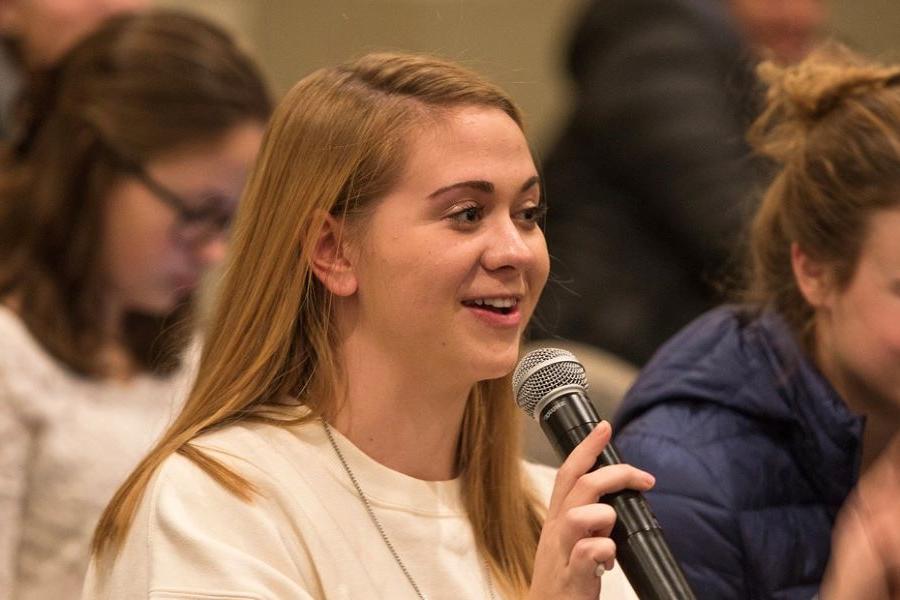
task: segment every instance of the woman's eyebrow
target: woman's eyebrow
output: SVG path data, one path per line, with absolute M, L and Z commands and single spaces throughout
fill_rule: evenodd
M 493 193 L 494 189 L 494 185 L 490 182 L 485 180 L 469 180 L 452 184 L 441 188 L 431 193 L 428 197 L 432 198 L 451 190 L 461 188 L 468 188 L 487 193 Z
M 538 175 L 534 175 L 527 180 L 521 187 L 520 192 L 525 192 L 536 185 L 540 183 L 540 178 Z
M 441 194 L 454 189 L 463 188 L 470 188 L 485 193 L 493 193 L 495 188 L 494 184 L 485 180 L 468 180 L 455 183 L 441 188 L 429 194 L 428 198 L 433 198 Z M 539 176 L 535 175 L 526 180 L 519 190 L 524 193 L 541 181 Z

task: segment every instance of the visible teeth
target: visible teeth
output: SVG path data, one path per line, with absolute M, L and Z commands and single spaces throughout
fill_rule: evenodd
M 496 308 L 511 308 L 516 304 L 516 300 L 512 298 L 495 298 L 491 299 L 479 299 L 475 301 L 476 305 L 487 305 Z

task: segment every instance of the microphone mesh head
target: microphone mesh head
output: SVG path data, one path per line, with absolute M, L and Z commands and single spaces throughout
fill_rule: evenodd
M 533 418 L 536 406 L 547 394 L 556 389 L 568 385 L 578 385 L 587 388 L 585 370 L 572 353 L 566 350 L 554 348 L 539 348 L 528 353 L 519 362 L 513 376 L 513 389 L 518 406 Z

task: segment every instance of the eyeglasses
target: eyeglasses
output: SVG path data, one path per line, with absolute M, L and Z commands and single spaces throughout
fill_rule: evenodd
M 187 245 L 200 245 L 216 237 L 227 233 L 233 218 L 233 212 L 217 206 L 194 208 L 179 194 L 150 175 L 144 167 L 115 152 L 114 156 L 121 169 L 137 180 L 158 199 L 171 208 L 177 213 L 177 221 L 173 227 L 172 234 L 175 239 Z

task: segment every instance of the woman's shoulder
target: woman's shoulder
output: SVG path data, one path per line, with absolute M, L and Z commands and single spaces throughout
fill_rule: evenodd
M 189 388 L 194 372 L 193 364 L 196 351 L 193 347 L 184 367 L 166 378 L 143 374 L 126 381 L 111 378 L 87 377 L 76 373 L 50 355 L 32 334 L 17 313 L 6 305 L 0 306 L 0 408 L 16 415 L 20 421 L 34 426 L 47 421 L 74 419 L 73 415 L 83 408 L 87 416 L 107 407 L 113 408 L 108 417 L 130 420 L 142 414 L 148 419 L 168 419 L 175 407 L 180 405 Z M 149 422 L 140 426 L 149 427 Z
M 0 399 L 0 408 L 10 414 L 15 414 L 22 422 L 35 424 L 42 420 L 46 414 L 59 414 L 61 402 L 70 406 L 73 398 L 79 394 L 80 379 L 64 368 L 50 356 L 33 336 L 16 312 L 4 304 L 0 304 Z
M 166 457 L 154 474 L 142 500 L 142 505 L 151 527 L 173 519 L 187 522 L 200 520 L 207 521 L 212 525 L 221 520 L 244 518 L 260 513 L 260 506 L 268 502 L 278 502 L 278 498 L 286 495 L 287 482 L 291 480 L 293 460 L 286 461 L 284 441 L 278 438 L 283 428 L 263 423 L 238 423 L 198 436 L 183 449 Z M 291 448 L 290 452 L 304 454 L 302 448 Z
M 12 375 L 20 375 L 24 377 L 40 377 L 84 383 L 88 382 L 99 383 L 110 381 L 105 379 L 89 379 L 77 374 L 49 353 L 41 342 L 32 334 L 26 323 L 15 309 L 0 301 L 0 338 L 3 342 L 0 346 L 0 378 Z M 187 345 L 181 357 L 181 367 L 170 376 L 159 377 L 146 374 L 140 377 L 157 383 L 185 380 L 191 380 L 195 375 L 202 347 L 202 340 L 196 334 Z
M 700 317 L 663 345 L 650 362 L 643 368 L 634 384 L 625 397 L 615 419 L 616 430 L 620 432 L 636 420 L 657 419 L 665 429 L 678 433 L 680 439 L 690 434 L 699 440 L 721 431 L 723 422 L 790 421 L 793 417 L 779 387 L 782 370 L 770 351 L 772 333 L 760 325 L 760 319 L 739 306 L 723 306 Z M 708 419 L 719 424 L 717 429 L 710 429 Z
M 265 445 L 247 426 L 233 426 L 198 437 L 187 451 L 168 455 L 156 470 L 142 496 L 121 548 L 92 561 L 83 598 L 145 598 L 154 586 L 183 590 L 198 588 L 221 591 L 226 581 L 239 589 L 239 582 L 228 580 L 235 574 L 239 577 L 241 568 L 275 565 L 289 569 L 289 559 L 295 553 L 284 551 L 283 509 L 277 496 L 279 475 L 264 464 Z M 203 458 L 212 459 L 219 465 L 212 465 Z M 273 451 L 268 452 L 270 458 L 277 454 Z M 231 472 L 223 474 L 223 466 Z
M 194 447 L 226 462 L 241 461 L 246 464 L 267 463 L 272 457 L 286 452 L 302 454 L 313 451 L 304 434 L 312 427 L 312 423 L 293 419 L 288 414 L 280 417 L 249 419 L 228 424 L 203 433 L 189 443 Z
M 300 420 L 287 416 L 268 420 L 247 420 L 230 424 L 202 434 L 190 442 L 190 449 L 182 454 L 190 456 L 198 453 L 219 463 L 248 481 L 255 489 L 268 489 L 271 494 L 282 494 L 288 483 L 295 481 L 300 470 L 308 471 L 321 461 L 321 443 L 316 436 L 318 430 L 314 421 Z M 168 458 L 167 476 L 172 484 L 177 480 L 209 477 L 194 461 L 183 461 L 184 456 Z
M 62 374 L 60 367 L 35 338 L 28 329 L 25 323 L 15 311 L 7 305 L 0 303 L 0 339 L 4 340 L 0 348 L 0 377 L 6 377 L 16 374 L 24 376 L 43 373 Z

